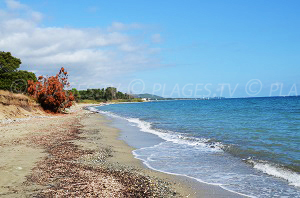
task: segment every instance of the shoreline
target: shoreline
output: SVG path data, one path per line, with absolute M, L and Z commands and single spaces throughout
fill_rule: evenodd
M 283 156 L 277 156 L 280 151 L 270 151 L 278 158 L 271 160 L 265 160 L 268 156 L 261 156 L 260 149 L 255 149 L 256 154 L 252 156 L 251 149 L 255 145 L 255 141 L 252 137 L 246 142 L 250 145 L 239 143 L 244 141 L 238 138 L 248 135 L 243 130 L 239 134 L 239 130 L 235 131 L 235 139 L 231 139 L 229 129 L 223 126 L 222 122 L 214 124 L 216 116 L 208 116 L 212 122 L 206 122 L 205 115 L 200 113 L 198 117 L 204 121 L 202 125 L 195 122 L 198 118 L 190 118 L 187 116 L 182 116 L 180 111 L 174 111 L 176 103 L 162 105 L 154 104 L 128 105 L 120 105 L 97 108 L 99 113 L 104 114 L 109 120 L 113 120 L 112 126 L 121 129 L 121 133 L 120 138 L 136 149 L 133 153 L 136 157 L 142 160 L 153 169 L 168 173 L 168 172 L 183 175 L 187 174 L 201 182 L 214 185 L 218 185 L 222 188 L 229 191 L 239 193 L 244 196 L 269 195 L 271 194 L 281 196 L 299 196 L 299 175 L 297 169 L 297 163 L 287 168 L 283 165 L 288 164 L 275 159 L 284 159 L 288 156 L 293 156 L 293 153 L 287 153 Z M 188 113 L 193 112 L 194 107 L 193 103 L 178 103 L 178 107 L 182 107 L 181 111 Z M 206 126 L 211 126 L 215 128 L 209 132 L 213 135 L 206 134 Z M 249 126 L 251 137 L 258 134 Z M 235 123 L 234 128 L 240 126 L 238 120 L 232 121 Z M 215 148 L 219 150 L 221 154 L 219 155 L 214 152 Z M 268 130 L 262 121 L 262 129 Z M 287 144 L 283 144 L 281 148 L 286 148 Z M 225 138 L 218 138 L 218 133 Z M 257 144 L 263 148 L 268 148 L 263 145 Z M 230 117 L 225 123 L 230 123 Z M 222 129 L 224 128 L 224 133 L 217 129 Z M 288 158 L 293 161 L 298 158 Z M 290 144 L 293 149 L 295 144 Z M 267 139 L 263 135 L 261 139 Z M 237 144 L 235 148 L 234 140 Z M 196 151 L 200 148 L 201 152 Z M 183 105 L 187 105 L 186 109 Z M 213 104 L 210 108 L 214 108 Z
M 0 197 L 65 196 L 87 196 L 140 197 L 242 197 L 237 194 L 225 190 L 219 187 L 201 183 L 188 177 L 172 175 L 149 169 L 140 160 L 135 158 L 132 153 L 134 149 L 118 138 L 121 131 L 108 125 L 109 121 L 102 115 L 81 108 L 92 105 L 76 105 L 70 113 L 49 118 L 34 118 L 25 121 L 2 125 L 0 129 L 2 137 L 0 141 Z
M 116 145 L 119 140 L 119 143 L 123 148 L 119 150 L 126 150 L 128 157 L 130 160 L 125 163 L 131 166 L 134 165 L 146 172 L 147 174 L 167 180 L 172 183 L 177 191 L 185 197 L 207 197 L 211 198 L 226 197 L 250 197 L 245 195 L 234 192 L 227 190 L 218 185 L 209 184 L 200 181 L 195 178 L 190 177 L 185 175 L 181 175 L 172 173 L 163 172 L 150 167 L 145 164 L 141 159 L 137 158 L 132 152 L 136 149 L 133 147 L 128 145 L 124 140 L 118 139 L 120 135 L 122 129 L 116 129 L 117 134 L 114 138 L 116 141 Z M 108 125 L 108 127 L 117 128 L 110 125 L 111 121 L 106 118 L 103 114 L 97 112 L 96 114 L 98 114 L 102 117 L 104 124 Z

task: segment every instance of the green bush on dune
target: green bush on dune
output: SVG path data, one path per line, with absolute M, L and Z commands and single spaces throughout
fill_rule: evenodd
M 6 52 L 0 51 L 0 90 L 8 90 L 14 92 L 26 92 L 27 88 L 27 81 L 30 80 L 37 81 L 37 79 L 34 73 L 22 70 L 17 70 L 20 66 L 21 62 L 21 60 L 17 58 L 12 56 L 10 52 Z

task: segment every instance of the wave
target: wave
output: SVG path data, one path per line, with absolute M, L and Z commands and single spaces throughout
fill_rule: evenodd
M 219 142 L 214 142 L 213 140 L 204 138 L 189 137 L 182 133 L 167 130 L 155 129 L 152 127 L 152 123 L 145 121 L 141 120 L 138 118 L 128 118 L 117 115 L 111 112 L 99 110 L 94 107 L 88 107 L 89 111 L 97 112 L 111 117 L 120 119 L 124 119 L 131 123 L 140 128 L 140 131 L 150 133 L 156 135 L 165 141 L 169 141 L 178 144 L 189 145 L 202 152 L 208 152 L 206 153 L 215 152 L 224 153 L 231 145 L 225 145 Z M 266 161 L 255 161 L 251 158 L 244 160 L 244 162 L 252 164 L 253 168 L 262 172 L 266 174 L 280 178 L 288 181 L 290 186 L 291 185 L 295 186 L 300 188 L 300 175 L 295 172 L 273 165 Z M 200 181 L 199 179 L 196 180 Z
M 219 142 L 214 142 L 210 139 L 203 138 L 189 137 L 182 133 L 167 130 L 155 129 L 152 127 L 152 123 L 145 121 L 141 120 L 138 118 L 129 118 L 123 117 L 107 111 L 102 111 L 97 109 L 93 107 L 89 107 L 90 112 L 91 111 L 96 112 L 107 115 L 107 116 L 116 118 L 120 119 L 124 119 L 131 123 L 140 129 L 140 131 L 153 134 L 156 135 L 162 139 L 166 141 L 168 141 L 172 142 L 176 144 L 183 144 L 195 147 L 197 149 L 208 152 L 223 152 L 222 148 L 225 147 Z
M 183 176 L 197 181 L 201 183 L 207 184 L 209 185 L 218 186 L 225 190 L 236 194 L 241 195 L 245 197 L 254 198 L 254 196 L 248 195 L 241 193 L 235 191 L 227 188 L 223 184 L 219 183 L 214 183 L 206 182 L 198 178 L 194 177 L 184 174 L 175 173 L 173 172 L 163 171 L 159 169 L 157 169 L 153 167 L 149 164 L 149 161 L 153 161 L 148 156 L 147 160 L 144 159 L 139 156 L 136 152 L 136 150 L 135 150 L 132 152 L 135 158 L 140 160 L 149 168 L 156 171 L 172 175 Z M 156 146 L 158 146 L 157 144 Z
M 255 161 L 251 159 L 249 159 L 246 161 L 254 166 L 252 167 L 269 175 L 270 175 L 287 180 L 291 186 L 292 185 L 298 187 L 300 187 L 300 175 L 296 173 L 274 164 L 272 164 L 266 161 Z

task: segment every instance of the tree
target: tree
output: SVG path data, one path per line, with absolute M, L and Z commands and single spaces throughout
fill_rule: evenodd
M 26 92 L 27 86 L 27 82 L 28 80 L 37 81 L 35 74 L 31 72 L 20 70 L 21 71 L 16 70 L 20 67 L 21 61 L 21 60 L 17 58 L 12 56 L 10 52 L 6 52 L 0 51 L 0 90 L 10 90 L 8 91 L 22 93 Z
M 69 86 L 67 73 L 64 69 L 63 66 L 56 76 L 46 77 L 41 76 L 38 78 L 38 82 L 34 82 L 31 80 L 28 81 L 28 93 L 38 101 L 44 109 L 44 110 L 51 111 L 57 113 L 57 112 L 61 112 L 66 108 L 72 106 L 72 101 L 76 100 L 75 99 L 71 91 L 66 91 L 65 88 Z
M 93 100 L 93 90 L 89 89 L 87 89 L 86 94 L 87 99 Z
M 125 94 L 119 91 L 117 91 L 117 89 L 113 87 L 107 87 L 106 89 L 102 88 L 103 89 L 94 89 L 80 90 L 78 91 L 80 100 L 98 100 L 96 101 L 104 100 L 109 101 L 107 100 L 121 99 L 125 99 L 127 100 L 135 98 L 125 93 Z M 74 95 L 75 92 L 72 91 Z
M 116 98 L 119 99 L 125 99 L 125 96 L 122 92 L 118 91 L 116 95 Z
M 73 93 L 72 94 L 74 97 L 77 103 L 80 97 L 80 94 L 78 90 L 75 88 L 71 88 L 73 89 L 69 91 Z
M 21 62 L 22 63 L 20 59 L 17 58 L 12 56 L 10 52 L 8 52 L 0 51 L 0 74 L 2 74 L 8 72 L 13 72 L 17 70 L 20 66 Z
M 107 87 L 105 91 L 105 99 L 107 100 L 111 100 L 116 99 L 116 97 L 117 89 L 113 87 Z
M 8 72 L 0 74 L 0 90 L 8 90 L 12 92 L 23 93 L 27 92 L 27 81 L 30 80 L 34 81 L 35 83 L 37 80 L 35 74 L 31 72 L 20 70 L 21 71 L 9 72 Z

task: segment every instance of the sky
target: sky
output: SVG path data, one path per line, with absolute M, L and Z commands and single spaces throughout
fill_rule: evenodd
M 234 97 L 289 96 L 300 94 L 300 1 L 296 0 L 283 1 L 239 0 L 189 0 L 185 1 L 173 0 L 154 0 L 150 1 L 142 0 L 112 0 L 108 1 L 80 0 L 73 1 L 69 0 L 0 0 L 0 51 L 10 51 L 12 55 L 21 59 L 22 63 L 20 69 L 32 71 L 38 75 L 55 75 L 63 65 L 69 73 L 69 79 L 72 87 L 77 89 L 98 88 L 113 86 L 124 92 L 131 93 L 148 93 L 168 97 L 192 98 L 211 97 Z

